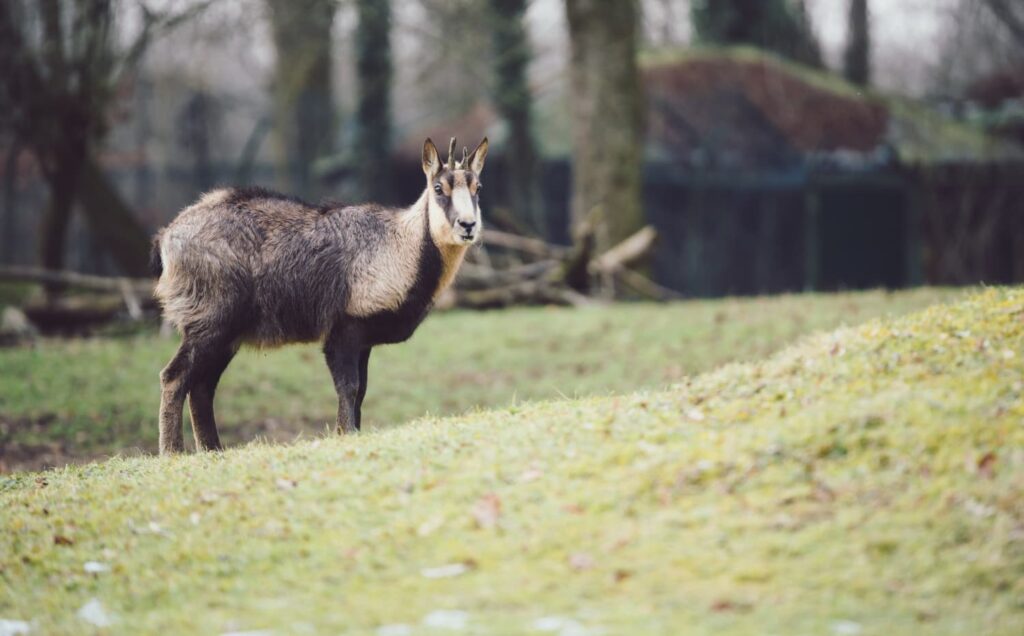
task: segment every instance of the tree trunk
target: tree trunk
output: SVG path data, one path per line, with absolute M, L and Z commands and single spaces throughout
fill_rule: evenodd
M 331 86 L 332 75 L 331 54 L 332 43 L 331 30 L 336 4 L 333 0 L 267 0 L 270 10 L 272 33 L 277 55 L 273 84 L 273 96 L 278 170 L 284 188 L 316 197 L 319 193 L 312 177 L 312 164 L 317 158 L 332 153 L 334 136 L 334 110 Z
M 41 219 L 39 238 L 39 254 L 41 267 L 50 270 L 61 270 L 65 268 L 67 235 L 70 224 L 76 192 L 80 179 L 81 157 L 86 153 L 80 144 L 72 140 L 49 156 L 36 149 L 37 157 L 43 157 L 40 162 L 49 191 L 49 201 Z M 56 283 L 44 285 L 47 295 L 51 297 L 61 292 L 64 287 Z
M 700 41 L 710 44 L 731 45 L 745 44 L 759 47 L 808 65 L 816 67 L 823 67 L 820 47 L 813 33 L 808 12 L 803 0 L 691 0 L 691 16 L 695 31 Z
M 531 55 L 528 39 L 523 19 L 527 6 L 526 0 L 490 0 L 493 27 L 494 71 L 493 100 L 509 128 L 505 151 L 506 181 L 504 185 L 514 218 L 527 222 L 532 229 L 542 235 L 546 235 L 547 221 L 541 194 L 538 152 L 532 130 L 532 96 L 528 85 L 527 70 Z
M 848 31 L 848 39 L 844 56 L 844 75 L 850 82 L 862 86 L 869 86 L 871 76 L 869 7 L 868 0 L 850 0 Z
M 92 157 L 88 157 L 83 161 L 77 194 L 90 231 L 97 242 L 111 254 L 122 271 L 129 276 L 145 276 L 148 272 L 149 237 L 146 230 Z
M 67 234 L 72 212 L 77 178 L 77 170 L 59 169 L 48 178 L 50 198 L 41 220 L 39 239 L 40 243 L 39 251 L 41 267 L 51 270 L 63 270 L 65 265 L 65 250 Z
M 985 4 L 993 14 L 1006 28 L 1015 39 L 1020 47 L 1024 49 L 1024 10 L 1021 10 L 1019 3 L 1015 5 L 1013 0 L 983 0 Z
M 596 252 L 601 253 L 638 231 L 645 224 L 641 200 L 642 114 L 641 91 L 636 56 L 637 20 L 638 9 L 635 0 L 625 0 L 608 3 L 597 0 L 566 0 L 571 43 L 570 75 L 572 91 L 573 139 L 573 171 L 572 222 L 576 227 L 592 221 Z
M 390 25 L 391 21 L 390 0 L 357 0 L 359 23 L 355 35 L 358 81 L 358 97 L 356 146 L 354 156 L 358 158 L 358 171 L 361 190 L 368 200 L 389 202 L 394 193 L 390 183 L 391 117 L 390 95 L 392 78 L 390 39 Z
M 17 215 L 17 175 L 18 163 L 22 148 L 21 141 L 14 137 L 9 147 L 4 163 L 3 214 L 2 245 L 8 264 L 15 264 L 16 236 L 18 230 Z

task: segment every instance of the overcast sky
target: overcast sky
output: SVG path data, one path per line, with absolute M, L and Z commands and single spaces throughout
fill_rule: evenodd
M 876 83 L 883 88 L 901 92 L 920 93 L 926 91 L 929 78 L 939 62 L 937 48 L 948 27 L 948 12 L 953 2 L 949 0 L 872 0 L 871 5 L 874 48 L 874 66 Z M 821 41 L 831 67 L 840 67 L 841 53 L 846 39 L 848 0 L 807 0 L 816 31 Z

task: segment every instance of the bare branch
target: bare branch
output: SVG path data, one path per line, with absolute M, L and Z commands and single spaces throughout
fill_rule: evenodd
M 177 13 L 155 13 L 145 4 L 140 2 L 139 5 L 143 15 L 141 32 L 127 49 L 120 63 L 120 67 L 115 76 L 117 82 L 136 68 L 142 57 L 154 39 L 161 37 L 188 21 L 197 17 L 209 9 L 216 0 L 205 0 L 189 7 Z
M 1024 48 L 1024 16 L 1019 15 L 1012 7 L 1009 0 L 982 0 L 988 8 L 1012 34 L 1020 46 Z

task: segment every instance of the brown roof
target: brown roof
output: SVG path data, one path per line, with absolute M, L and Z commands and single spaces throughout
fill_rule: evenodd
M 724 56 L 687 57 L 673 63 L 651 64 L 644 69 L 644 80 L 647 88 L 649 141 L 671 155 L 681 158 L 701 156 L 704 160 L 733 167 L 753 167 L 798 161 L 802 155 L 843 151 L 870 153 L 884 143 L 889 116 L 887 108 L 879 102 L 846 95 L 808 81 L 778 64 L 760 59 Z

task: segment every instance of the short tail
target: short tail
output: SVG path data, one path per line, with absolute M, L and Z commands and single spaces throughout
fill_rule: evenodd
M 163 266 L 160 247 L 160 235 L 158 234 L 153 237 L 149 263 L 149 268 L 151 273 L 154 278 L 160 278 L 163 272 Z

